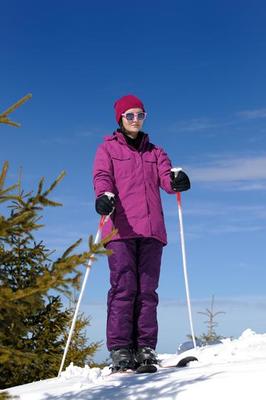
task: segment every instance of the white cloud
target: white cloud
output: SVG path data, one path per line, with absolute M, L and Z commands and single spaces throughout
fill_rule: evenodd
M 266 180 L 266 156 L 259 156 L 257 157 L 244 157 L 219 159 L 218 160 L 205 165 L 207 166 L 193 167 L 189 168 L 189 173 L 192 181 L 197 182 L 213 182 L 211 183 L 226 182 L 253 181 L 257 188 L 264 188 L 265 185 L 255 181 Z
M 201 131 L 216 128 L 220 126 L 220 124 L 214 122 L 210 119 L 206 118 L 194 118 L 187 121 L 181 121 L 176 123 L 172 126 L 171 130 L 178 131 L 188 132 Z
M 230 222 L 222 224 L 223 223 L 218 222 L 214 224 L 212 222 L 204 224 L 191 225 L 187 226 L 186 233 L 186 238 L 191 240 L 194 239 L 200 239 L 204 237 L 212 237 L 219 235 L 224 235 L 240 233 L 248 233 L 248 234 L 252 233 L 265 231 L 265 225 L 260 225 L 253 223 L 246 224 L 240 221 L 237 223 L 230 223 Z M 174 234 L 169 238 L 173 240 L 168 242 L 171 243 L 177 240 L 176 237 L 178 236 Z
M 254 182 L 244 183 L 237 182 L 230 188 L 228 187 L 227 189 L 236 191 L 252 191 L 257 190 L 255 191 L 262 190 L 266 190 L 266 183 L 256 182 L 258 181 L 252 181 Z
M 85 130 L 80 132 L 79 132 L 75 135 L 78 137 L 84 137 L 84 138 L 88 137 L 92 137 L 100 134 L 99 133 L 99 132 L 94 131 L 96 130 Z
M 266 118 L 266 108 L 260 108 L 262 109 L 248 110 L 242 111 L 238 113 L 237 112 L 237 116 L 239 116 L 246 119 L 257 119 Z
M 49 145 L 65 145 L 74 144 L 75 142 L 76 141 L 72 138 L 68 137 L 53 136 L 55 137 L 50 138 L 52 137 L 42 138 L 40 139 L 40 143 L 44 145 L 48 144 Z
M 214 227 L 208 228 L 208 231 L 209 235 L 212 234 L 219 234 L 217 235 L 223 234 L 240 233 L 244 233 L 248 232 L 250 233 L 257 232 L 265 230 L 265 226 L 259 225 L 252 225 L 246 226 L 248 225 L 232 224 L 228 224 L 226 225 L 220 225 L 216 227 Z
M 181 132 L 189 134 L 194 132 L 199 133 L 203 132 L 205 137 L 215 137 L 216 135 L 220 135 L 221 131 L 233 134 L 238 134 L 245 135 L 249 141 L 256 141 L 261 140 L 262 137 L 257 135 L 260 132 L 264 133 L 263 127 L 258 128 L 256 120 L 261 120 L 266 118 L 266 108 L 259 108 L 261 109 L 245 110 L 231 114 L 233 115 L 223 116 L 215 119 L 210 117 L 204 117 L 192 118 L 185 120 L 174 121 L 169 128 L 171 132 Z M 255 132 L 250 132 L 250 126 L 254 126 L 254 122 L 256 127 Z M 251 124 L 253 125 L 247 124 L 247 119 Z
M 186 215 L 201 216 L 218 216 L 231 215 L 235 216 L 244 214 L 245 215 L 251 215 L 257 218 L 266 218 L 266 210 L 264 205 L 238 205 L 228 204 L 216 202 L 204 202 L 204 204 L 197 202 L 195 204 L 191 204 L 190 207 L 185 210 Z

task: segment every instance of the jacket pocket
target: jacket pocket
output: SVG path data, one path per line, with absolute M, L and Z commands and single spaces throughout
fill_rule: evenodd
M 132 158 L 129 156 L 122 156 L 124 155 L 115 156 L 111 155 L 113 166 L 114 172 L 114 176 L 116 180 L 127 178 L 131 177 L 134 171 Z
M 158 178 L 157 159 L 154 153 L 145 153 L 143 156 L 143 162 L 145 175 L 149 180 L 153 182 L 157 182 Z

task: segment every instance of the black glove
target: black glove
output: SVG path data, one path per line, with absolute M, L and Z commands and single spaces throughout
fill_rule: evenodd
M 98 214 L 99 213 L 101 215 L 109 215 L 113 210 L 115 206 L 115 198 L 113 197 L 109 197 L 105 194 L 97 198 L 96 199 L 95 204 L 95 208 Z
M 190 183 L 189 177 L 186 174 L 186 173 L 181 170 L 179 170 L 177 175 L 176 177 L 174 171 L 171 171 L 170 175 L 171 181 L 171 188 L 176 192 L 180 192 L 184 191 L 189 190 L 191 186 Z

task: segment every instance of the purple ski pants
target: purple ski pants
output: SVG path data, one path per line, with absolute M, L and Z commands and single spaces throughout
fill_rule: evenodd
M 108 257 L 110 272 L 110 279 L 111 287 L 108 293 L 107 324 L 107 344 L 108 350 L 117 349 L 127 347 L 136 348 L 146 346 L 156 349 L 158 331 L 157 314 L 158 296 L 156 292 L 159 280 L 161 260 L 163 244 L 158 240 L 151 238 L 135 238 L 112 241 L 107 244 L 107 248 L 112 250 L 113 254 Z

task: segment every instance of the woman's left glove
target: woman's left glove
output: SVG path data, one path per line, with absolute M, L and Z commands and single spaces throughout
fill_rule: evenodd
M 176 192 L 180 192 L 184 191 L 189 190 L 191 186 L 189 178 L 185 172 L 181 170 L 179 170 L 176 176 L 175 171 L 171 171 L 170 175 L 171 181 L 171 188 Z
M 106 192 L 106 193 L 96 199 L 95 204 L 95 208 L 98 214 L 103 215 L 107 215 L 111 214 L 115 207 L 115 196 L 110 193 Z

